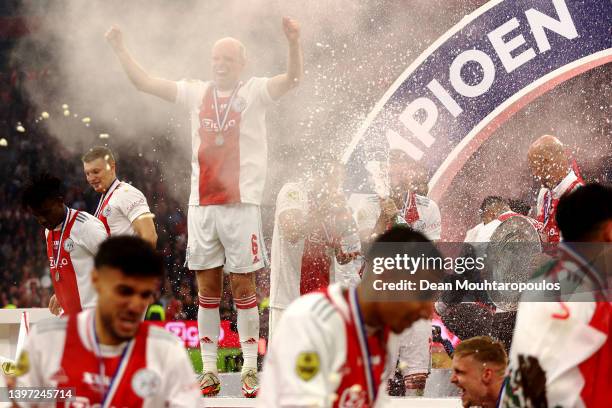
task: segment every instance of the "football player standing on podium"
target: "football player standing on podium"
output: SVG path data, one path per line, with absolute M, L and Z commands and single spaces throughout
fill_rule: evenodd
M 69 208 L 65 205 L 61 180 L 46 173 L 33 179 L 26 187 L 22 196 L 22 205 L 34 215 L 38 223 L 45 228 L 46 245 L 52 282 L 55 293 L 50 299 L 49 308 L 52 314 L 58 315 L 63 312 L 67 314 L 77 313 L 86 308 L 94 308 L 96 301 L 96 295 L 91 283 L 91 272 L 99 245 L 108 237 L 102 222 L 86 212 Z
M 144 240 L 131 236 L 110 237 L 102 244 L 95 258 L 95 267 L 91 278 L 99 299 L 96 307 L 61 319 L 42 321 L 36 324 L 17 363 L 17 387 L 46 387 L 71 390 L 73 399 L 67 406 L 132 407 L 197 407 L 200 396 L 194 372 L 183 344 L 177 337 L 162 328 L 143 323 L 144 314 L 164 276 L 162 257 Z M 64 406 L 59 400 L 57 406 Z
M 302 53 L 299 41 L 300 27 L 296 20 L 285 17 L 281 23 L 289 46 L 287 72 L 271 78 L 251 78 L 242 82 L 241 77 L 247 62 L 246 50 L 243 44 L 234 38 L 224 38 L 216 42 L 212 49 L 212 81 L 171 81 L 151 76 L 134 60 L 124 44 L 121 31 L 115 26 L 107 32 L 106 37 L 131 82 L 138 90 L 184 106 L 189 110 L 192 126 L 192 158 L 191 195 L 189 200 L 187 261 L 190 269 L 196 271 L 199 295 L 198 326 L 203 364 L 203 373 L 200 379 L 203 396 L 217 395 L 220 387 L 217 371 L 217 350 L 220 326 L 219 306 L 222 289 L 222 270 L 230 273 L 234 302 L 238 310 L 237 323 L 244 360 L 242 375 L 242 390 L 245 397 L 255 397 L 258 391 L 257 358 L 259 331 L 259 319 L 255 289 L 255 272 L 263 267 L 265 254 L 261 232 L 260 206 L 267 170 L 267 149 L 265 115 L 267 108 L 291 89 L 298 85 L 303 73 Z
M 120 181 L 116 175 L 116 162 L 112 152 L 108 147 L 96 146 L 83 155 L 82 160 L 87 181 L 96 192 L 102 194 L 94 215 L 103 223 L 109 236 L 122 235 L 136 235 L 151 243 L 154 248 L 157 242 L 157 235 L 153 219 L 154 217 L 150 210 L 146 199 L 142 192 L 128 183 Z

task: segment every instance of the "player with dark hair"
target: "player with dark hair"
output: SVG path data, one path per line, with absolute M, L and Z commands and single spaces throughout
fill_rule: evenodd
M 43 321 L 35 325 L 17 365 L 17 387 L 48 387 L 73 390 L 74 402 L 80 406 L 153 407 L 197 407 L 200 396 L 193 369 L 183 346 L 178 338 L 163 329 L 143 322 L 144 314 L 164 277 L 163 258 L 145 240 L 131 236 L 119 236 L 110 238 L 101 245 L 95 259 L 95 266 L 91 278 L 99 300 L 95 308 L 71 315 L 64 319 Z
M 150 242 L 154 248 L 157 242 L 157 235 L 153 219 L 154 217 L 149 208 L 146 198 L 142 192 L 130 184 L 119 180 L 116 174 L 116 163 L 114 155 L 109 148 L 102 146 L 95 146 L 82 156 L 84 171 L 87 181 L 95 191 L 101 194 L 94 216 L 101 220 L 110 236 L 119 235 L 137 235 Z
M 96 294 L 91 284 L 91 271 L 93 267 L 94 257 L 98 250 L 98 246 L 108 237 L 103 224 L 99 220 L 85 212 L 69 208 L 65 205 L 61 179 L 47 174 L 43 174 L 35 178 L 25 187 L 22 197 L 22 205 L 34 215 L 39 224 L 45 228 L 46 245 L 49 262 L 51 277 L 55 293 L 50 299 L 49 308 L 53 314 L 58 315 L 62 312 L 67 313 L 76 313 L 86 308 L 95 307 Z
M 301 297 L 289 306 L 281 318 L 275 331 L 265 363 L 262 380 L 262 390 L 257 402 L 260 407 L 281 406 L 315 406 L 319 407 L 344 406 L 364 407 L 371 406 L 386 393 L 387 380 L 396 368 L 399 343 L 398 335 L 417 321 L 431 318 L 433 307 L 431 293 L 420 293 L 410 296 L 390 290 L 378 291 L 379 285 L 411 281 L 415 283 L 422 279 L 437 281 L 437 270 L 419 269 L 413 274 L 393 268 L 386 268 L 382 271 L 374 269 L 377 259 L 390 258 L 400 253 L 415 257 L 423 256 L 440 257 L 439 253 L 423 234 L 404 227 L 395 227 L 381 234 L 368 253 L 366 268 L 363 279 L 356 288 L 344 288 L 337 284 L 330 285 L 325 291 L 312 293 Z
M 610 302 L 609 283 L 612 263 L 609 246 L 612 241 L 612 187 L 608 185 L 588 184 L 560 198 L 556 211 L 556 222 L 564 240 L 558 247 L 555 259 L 544 265 L 534 277 L 534 281 L 546 281 L 560 284 L 561 289 L 546 297 L 542 292 L 536 301 L 530 301 L 524 296 L 519 306 L 510 358 L 510 375 L 504 403 L 504 407 L 544 406 L 582 407 L 591 408 L 607 406 L 612 399 L 612 388 L 609 383 L 612 376 L 612 306 Z M 550 352 L 551 343 L 564 353 Z M 553 296 L 550 302 L 540 302 Z

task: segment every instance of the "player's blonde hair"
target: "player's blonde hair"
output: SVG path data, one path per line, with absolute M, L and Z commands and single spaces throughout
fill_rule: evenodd
M 498 366 L 504 370 L 508 363 L 508 358 L 506 352 L 502 343 L 493 339 L 488 336 L 476 336 L 461 342 L 456 348 L 452 358 L 472 356 L 477 361 L 484 364 Z
M 103 146 L 95 146 L 90 149 L 83 155 L 81 159 L 83 163 L 88 163 L 95 160 L 100 158 L 104 159 L 108 163 L 115 163 L 115 158 L 112 151 L 108 148 Z

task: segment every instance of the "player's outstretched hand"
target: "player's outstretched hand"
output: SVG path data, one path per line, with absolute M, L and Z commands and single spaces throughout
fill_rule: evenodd
M 50 298 L 49 305 L 49 309 L 51 313 L 57 316 L 59 315 L 61 310 L 61 306 L 55 295 L 54 295 Z
M 283 17 L 282 22 L 283 26 L 283 30 L 287 39 L 290 43 L 299 41 L 300 31 L 300 26 L 298 21 L 289 17 Z
M 105 38 L 114 50 L 120 50 L 123 46 L 123 38 L 121 29 L 117 25 L 112 25 L 105 34 Z

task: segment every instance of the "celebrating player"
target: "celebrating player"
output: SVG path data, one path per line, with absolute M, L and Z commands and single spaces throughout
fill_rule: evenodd
M 48 175 L 41 175 L 30 182 L 23 192 L 22 203 L 36 218 L 39 224 L 45 228 L 46 245 L 50 268 L 51 278 L 55 293 L 50 299 L 49 308 L 52 314 L 59 315 L 62 311 L 67 314 L 78 313 L 83 309 L 95 307 L 96 295 L 91 283 L 91 271 L 99 245 L 108 237 L 103 224 L 96 218 L 85 212 L 68 208 L 64 203 L 61 179 Z
M 460 388 L 463 407 L 497 408 L 500 401 L 504 382 L 504 377 L 508 359 L 503 345 L 487 336 L 480 336 L 468 339 L 459 344 L 454 352 L 452 361 L 453 371 L 451 382 Z
M 66 319 L 39 322 L 34 328 L 18 361 L 17 370 L 22 375 L 17 378 L 17 387 L 46 387 L 72 389 L 74 399 L 71 406 L 158 407 L 197 407 L 200 398 L 192 367 L 185 350 L 178 338 L 161 328 L 142 322 L 144 314 L 163 277 L 163 260 L 147 242 L 137 237 L 119 236 L 110 238 L 102 244 L 96 256 L 92 279 L 99 301 L 95 308 L 70 316 Z
M 360 247 L 356 228 L 340 187 L 343 181 L 341 164 L 337 163 L 317 164 L 318 168 L 314 171 L 313 177 L 306 181 L 286 183 L 281 189 L 277 197 L 274 230 L 273 234 L 270 279 L 270 307 L 269 340 L 284 310 L 301 295 L 328 286 L 335 259 L 341 264 L 346 264 L 359 255 Z M 357 246 L 343 248 L 343 242 L 347 242 L 351 239 Z
M 281 318 L 271 342 L 263 373 L 261 394 L 258 399 L 258 406 L 265 407 L 292 406 L 341 407 L 350 406 L 359 407 L 374 406 L 378 397 L 386 394 L 386 380 L 395 369 L 397 352 L 397 336 L 419 319 L 430 319 L 433 307 L 429 297 L 421 293 L 413 298 L 402 298 L 403 294 L 376 290 L 376 285 L 395 284 L 409 280 L 426 279 L 433 282 L 435 278 L 434 271 L 419 269 L 414 274 L 401 272 L 395 269 L 387 269 L 373 273 L 371 260 L 395 257 L 388 244 L 392 243 L 408 256 L 421 256 L 440 257 L 439 253 L 422 234 L 403 227 L 395 227 L 381 235 L 368 254 L 368 263 L 363 279 L 356 288 L 343 288 L 337 284 L 330 285 L 324 292 L 312 293 L 301 297 L 290 305 Z
M 261 235 L 260 205 L 267 171 L 266 157 L 267 153 L 265 112 L 272 103 L 298 84 L 302 76 L 303 67 L 301 47 L 299 41 L 300 29 L 297 21 L 284 17 L 282 24 L 289 46 L 288 68 L 286 73 L 270 78 L 252 78 L 246 81 L 240 79 L 247 62 L 246 50 L 243 44 L 232 38 L 224 38 L 216 42 L 212 49 L 212 64 L 213 80 L 208 82 L 183 80 L 178 82 L 152 77 L 131 56 L 124 44 L 121 31 L 114 26 L 105 34 L 129 79 L 138 90 L 184 106 L 189 110 L 192 126 L 192 163 L 191 194 L 189 202 L 187 259 L 189 268 L 196 271 L 199 295 L 198 326 L 203 364 L 201 383 L 202 393 L 207 396 L 216 395 L 220 389 L 216 363 L 220 321 L 219 310 L 223 269 L 231 274 L 232 291 L 238 312 L 238 330 L 244 358 L 242 385 L 244 396 L 255 397 L 258 389 L 257 370 L 257 351 L 259 331 L 259 319 L 255 289 L 254 272 L 263 267 L 265 252 Z
M 149 242 L 155 247 L 157 240 L 157 236 L 152 214 L 147 203 L 145 196 L 139 190 L 128 183 L 122 182 L 116 177 L 116 163 L 113 153 L 109 148 L 98 146 L 89 150 L 82 158 L 86 179 L 95 191 L 102 194 L 94 215 L 101 220 L 110 236 L 121 235 L 137 235 Z
M 584 184 L 582 179 L 571 166 L 565 147 L 556 137 L 549 135 L 543 135 L 530 145 L 528 153 L 529 164 L 533 174 L 543 185 L 537 198 L 536 211 L 536 219 L 543 224 L 543 235 L 547 237 L 547 242 L 556 243 L 561 239 L 555 219 L 556 208 L 561 197 Z

